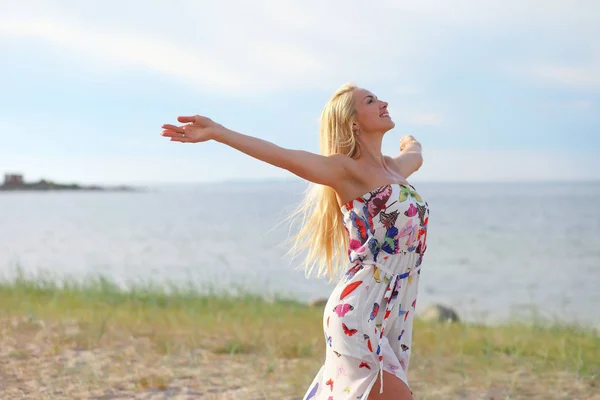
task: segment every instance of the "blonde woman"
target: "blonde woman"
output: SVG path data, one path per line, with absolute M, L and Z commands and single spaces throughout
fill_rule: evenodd
M 407 381 L 407 372 L 411 350 L 412 329 L 422 257 L 425 253 L 429 211 L 427 203 L 406 179 L 422 165 L 421 145 L 411 136 L 402 137 L 399 155 L 394 158 L 383 155 L 381 150 L 383 135 L 396 126 L 388 114 L 387 104 L 368 90 L 348 84 L 338 89 L 324 107 L 321 117 L 320 138 L 321 155 L 282 148 L 272 143 L 232 131 L 203 116 L 178 117 L 178 121 L 184 125 L 164 125 L 162 135 L 175 142 L 194 143 L 213 140 L 226 144 L 255 158 L 287 170 L 300 177 L 316 184 L 307 195 L 299 211 L 303 224 L 295 240 L 294 250 L 307 249 L 306 269 L 308 273 L 315 272 L 339 280 L 326 305 L 323 320 L 326 348 L 325 362 L 305 394 L 304 400 L 378 399 L 413 400 Z

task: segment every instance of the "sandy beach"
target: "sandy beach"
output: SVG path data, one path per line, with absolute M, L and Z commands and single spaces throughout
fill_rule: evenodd
M 21 280 L 0 284 L 0 391 L 2 399 L 300 399 L 323 361 L 324 342 L 321 329 L 321 309 L 285 299 L 266 300 L 253 296 L 235 297 L 200 294 L 186 291 L 167 294 L 155 288 L 140 288 L 125 293 L 105 280 L 60 288 L 52 283 Z M 415 325 L 414 352 L 409 371 L 409 379 L 416 399 L 600 399 L 600 337 L 594 329 L 553 324 L 512 322 L 497 327 L 417 321 Z

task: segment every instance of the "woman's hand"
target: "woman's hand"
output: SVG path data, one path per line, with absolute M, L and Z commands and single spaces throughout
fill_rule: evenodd
M 181 123 L 185 123 L 185 125 L 177 126 L 169 124 L 162 125 L 163 130 L 160 135 L 167 137 L 171 137 L 170 141 L 173 141 L 185 143 L 196 143 L 211 140 L 217 138 L 222 133 L 227 132 L 226 128 L 206 117 L 196 115 L 194 116 L 180 116 L 176 119 Z
M 411 135 L 406 135 L 401 138 L 400 146 L 400 150 L 401 152 L 410 151 L 415 151 L 420 152 L 422 149 L 421 144 Z

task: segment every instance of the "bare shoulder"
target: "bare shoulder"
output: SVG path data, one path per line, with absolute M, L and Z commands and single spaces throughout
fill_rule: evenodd
M 342 166 L 345 168 L 353 168 L 356 163 L 356 160 L 344 154 L 334 154 L 328 157 L 337 164 Z
M 355 178 L 359 170 L 357 161 L 352 158 L 346 155 L 342 154 L 334 154 L 327 157 L 330 167 L 335 170 L 339 171 L 341 172 L 337 174 L 339 178 L 346 179 L 350 179 Z
M 362 183 L 362 175 L 364 175 L 359 163 L 354 159 L 349 156 L 342 154 L 336 154 L 328 157 L 335 166 L 334 168 L 342 172 L 336 176 L 338 177 L 327 186 L 332 187 L 336 192 L 338 196 L 338 201 L 349 197 L 353 193 L 357 191 L 357 187 L 360 187 Z

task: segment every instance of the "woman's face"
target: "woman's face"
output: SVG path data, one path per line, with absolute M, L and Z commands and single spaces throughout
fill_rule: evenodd
M 356 116 L 353 128 L 356 133 L 357 129 L 361 133 L 384 133 L 396 126 L 390 117 L 387 109 L 388 103 L 380 100 L 368 90 L 360 88 L 356 88 L 353 92 L 353 97 L 356 110 Z

